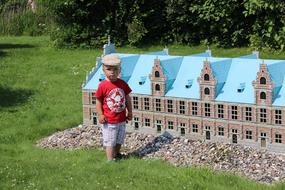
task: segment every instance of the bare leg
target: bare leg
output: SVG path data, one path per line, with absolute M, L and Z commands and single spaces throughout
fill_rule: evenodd
M 109 146 L 106 147 L 106 152 L 107 160 L 109 161 L 113 160 L 115 151 L 114 148 L 115 147 Z

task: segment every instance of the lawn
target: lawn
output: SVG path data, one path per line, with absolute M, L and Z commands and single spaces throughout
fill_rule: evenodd
M 101 55 L 102 49 L 85 50 L 71 49 L 56 49 L 51 46 L 48 37 L 0 37 L 0 189 L 114 189 L 228 189 L 285 189 L 285 184 L 279 184 L 272 186 L 256 183 L 243 178 L 223 173 L 218 173 L 208 169 L 174 167 L 165 162 L 157 160 L 144 160 L 132 158 L 113 164 L 108 164 L 103 151 L 95 149 L 73 150 L 45 150 L 35 146 L 37 140 L 50 135 L 57 131 L 77 126 L 82 123 L 81 86 L 86 74 L 95 64 L 96 57 Z M 233 57 L 251 53 L 250 48 L 228 49 L 213 48 L 213 55 L 218 56 L 226 56 Z M 205 50 L 204 46 L 190 47 L 173 45 L 169 47 L 170 54 L 187 55 L 200 52 Z M 153 51 L 160 51 L 164 47 L 156 46 L 137 48 L 126 47 L 118 48 L 118 52 L 139 53 Z M 285 59 L 285 54 L 277 54 L 273 56 L 265 52 L 261 57 Z

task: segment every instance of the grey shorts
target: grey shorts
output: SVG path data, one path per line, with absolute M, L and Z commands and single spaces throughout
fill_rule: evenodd
M 126 122 L 120 122 L 122 123 L 112 124 L 107 123 L 100 125 L 102 126 L 103 140 L 103 146 L 110 146 L 114 147 L 117 144 L 122 144 L 124 143 L 125 135 Z

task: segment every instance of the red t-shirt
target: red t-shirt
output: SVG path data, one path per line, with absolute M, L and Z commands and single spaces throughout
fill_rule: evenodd
M 103 104 L 103 110 L 107 123 L 118 123 L 126 121 L 126 95 L 127 95 L 132 91 L 128 85 L 127 83 L 120 79 L 118 79 L 114 82 L 110 82 L 112 81 L 105 80 L 100 83 L 98 88 L 96 92 L 96 98 L 101 99 Z

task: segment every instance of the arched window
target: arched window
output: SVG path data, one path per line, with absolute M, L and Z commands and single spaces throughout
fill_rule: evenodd
M 155 71 L 155 77 L 160 77 L 160 73 L 157 71 Z
M 209 75 L 207 74 L 204 75 L 204 80 L 207 81 L 209 81 Z
M 207 95 L 211 94 L 210 93 L 210 92 L 209 88 L 205 88 L 204 90 L 204 94 Z
M 160 91 L 160 85 L 158 84 L 155 85 L 155 90 L 158 91 Z
M 261 92 L 260 95 L 260 99 L 266 99 L 266 93 L 265 92 Z
M 266 79 L 263 77 L 261 77 L 260 80 L 260 84 L 266 84 Z

